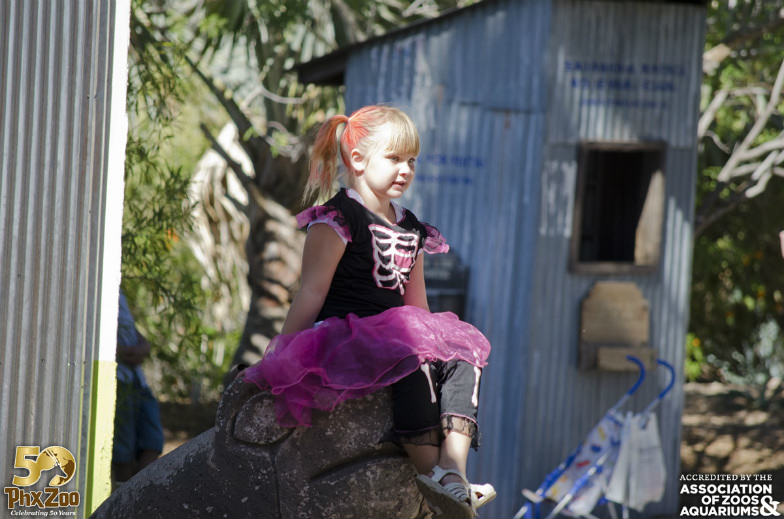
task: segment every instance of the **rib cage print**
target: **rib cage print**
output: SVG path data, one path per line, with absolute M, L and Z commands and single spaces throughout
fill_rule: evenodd
M 405 293 L 405 286 L 415 262 L 419 237 L 416 233 L 400 233 L 383 226 L 369 223 L 368 227 L 372 235 L 372 243 L 374 264 L 373 275 L 377 287 L 400 291 L 401 295 Z

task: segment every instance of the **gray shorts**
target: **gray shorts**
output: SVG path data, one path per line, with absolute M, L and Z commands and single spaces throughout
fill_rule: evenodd
M 394 427 L 393 434 L 396 442 L 429 445 L 439 445 L 447 433 L 455 432 L 470 436 L 475 450 L 479 445 L 479 435 L 477 419 L 481 369 L 461 360 L 453 360 L 448 362 L 438 361 L 425 363 L 416 371 L 392 385 Z

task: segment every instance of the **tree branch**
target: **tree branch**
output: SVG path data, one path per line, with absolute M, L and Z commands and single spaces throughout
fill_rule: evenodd
M 705 230 L 727 213 L 735 209 L 742 202 L 746 199 L 745 192 L 752 187 L 749 183 L 745 183 L 741 190 L 732 194 L 726 205 L 717 210 L 707 214 L 707 211 L 703 209 L 695 216 L 695 229 L 694 234 L 695 238 L 703 234 Z M 721 190 L 721 183 L 713 193 L 717 195 Z M 712 205 L 707 209 L 712 209 Z
M 228 166 L 233 170 L 243 184 L 243 185 L 253 183 L 253 179 L 245 173 L 240 163 L 234 160 L 222 146 L 212 134 L 204 123 L 200 123 L 200 128 L 205 137 L 210 141 L 211 147 L 216 152 L 226 161 Z
M 296 98 L 279 96 L 265 88 L 260 80 L 258 85 L 245 99 L 242 104 L 243 108 L 249 106 L 254 99 L 260 95 L 274 102 L 282 104 L 302 104 L 307 100 L 303 97 Z
M 739 161 L 751 160 L 760 156 L 770 151 L 773 151 L 784 148 L 784 131 L 777 138 L 759 145 L 755 148 L 739 154 Z
M 762 171 L 760 177 L 755 184 L 745 191 L 745 196 L 748 198 L 752 198 L 764 192 L 768 182 L 772 176 L 771 170 L 767 169 Z
M 721 141 L 719 137 L 714 132 L 710 131 L 706 131 L 705 136 L 711 139 L 718 148 L 728 155 L 730 155 L 731 151 L 728 146 L 728 145 Z
M 703 137 L 713 121 L 718 110 L 726 100 L 729 94 L 729 92 L 725 89 L 718 91 L 699 119 L 698 128 L 698 139 Z
M 734 210 L 743 200 L 757 196 L 763 192 L 773 175 L 784 176 L 784 168 L 775 167 L 784 161 L 784 151 L 774 150 L 763 161 L 737 167 L 732 175 L 740 177 L 751 172 L 749 180 L 743 183 L 738 190 L 731 195 L 728 203 L 717 210 L 713 211 L 722 191 L 728 186 L 725 182 L 718 181 L 716 188 L 711 192 L 709 198 L 702 203 L 699 211 L 695 216 L 695 237 L 700 235 L 712 224 L 728 212 Z
M 767 164 L 764 162 L 756 162 L 745 164 L 734 169 L 732 175 L 733 178 L 744 176 L 749 174 L 753 174 L 760 175 L 759 171 L 769 170 L 778 165 L 784 162 L 784 155 L 775 153 L 778 150 L 774 150 L 768 155 L 773 157 L 771 161 Z
M 765 172 L 769 172 L 775 164 L 777 165 L 784 161 L 784 151 L 777 152 L 773 151 L 766 158 L 759 166 L 754 172 L 751 176 L 752 180 L 756 180 L 760 178 Z
M 239 140 L 241 145 L 254 163 L 254 167 L 258 158 L 263 161 L 270 157 L 269 148 L 266 142 L 259 136 L 251 122 L 224 87 L 220 85 L 214 80 L 202 71 L 187 55 L 185 59 L 191 68 L 218 100 L 227 112 L 238 129 L 240 138 Z
M 241 164 L 234 160 L 215 138 L 204 123 L 200 123 L 200 128 L 207 139 L 210 141 L 212 149 L 218 153 L 237 176 L 240 181 L 247 191 L 250 197 L 257 205 L 261 204 L 262 195 L 253 178 L 249 177 L 242 168 Z
M 260 177 L 260 169 L 268 171 L 272 156 L 270 146 L 259 134 L 252 123 L 232 97 L 229 91 L 200 69 L 198 65 L 186 54 L 183 59 L 208 88 L 224 108 L 238 129 L 240 138 L 239 139 L 240 144 L 251 159 L 258 180 L 263 181 L 264 177 Z M 139 23 L 140 28 L 150 40 L 171 44 L 171 40 L 164 35 L 155 37 L 143 23 Z
M 718 176 L 718 180 L 724 182 L 728 181 L 732 177 L 732 172 L 738 165 L 741 160 L 740 156 L 747 152 L 751 144 L 758 136 L 767 123 L 770 116 L 776 108 L 779 102 L 781 91 L 784 86 L 784 61 L 782 61 L 772 90 L 766 107 L 763 113 L 757 119 L 752 127 L 745 137 L 741 144 L 735 149 L 722 169 Z
M 732 51 L 746 43 L 757 39 L 776 30 L 784 25 L 784 10 L 779 10 L 779 18 L 762 25 L 743 29 L 727 35 L 721 42 L 707 51 L 703 55 L 703 72 L 706 74 L 712 74 L 718 67 L 722 61 L 731 55 Z
M 784 26 L 784 10 L 779 10 L 779 18 L 772 20 L 766 24 L 742 29 L 728 35 L 724 37 L 721 43 L 732 49 L 737 48 L 746 42 L 755 40 L 775 30 L 780 27 Z

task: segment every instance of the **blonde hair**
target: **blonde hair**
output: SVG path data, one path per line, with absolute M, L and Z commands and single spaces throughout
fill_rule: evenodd
M 391 151 L 399 153 L 418 155 L 420 149 L 419 134 L 413 122 L 405 112 L 393 107 L 381 105 L 368 105 L 354 112 L 348 118 L 344 115 L 335 115 L 323 123 L 316 137 L 311 156 L 309 169 L 310 173 L 305 188 L 303 200 L 310 201 L 314 195 L 320 198 L 330 193 L 338 174 L 338 153 L 347 170 L 351 172 L 351 151 L 356 148 L 364 155 L 374 151 L 384 144 Z M 380 128 L 386 124 L 391 124 L 393 128 L 390 139 L 382 143 Z M 341 125 L 345 126 L 340 130 Z

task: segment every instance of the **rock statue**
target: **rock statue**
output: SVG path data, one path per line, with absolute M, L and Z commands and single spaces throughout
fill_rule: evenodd
M 390 443 L 380 441 L 392 424 L 390 394 L 384 390 L 360 399 L 347 401 L 330 413 L 314 411 L 312 427 L 280 428 L 274 419 L 274 397 L 237 377 L 225 391 L 217 411 L 215 426 L 148 466 L 115 491 L 90 517 L 98 519 L 196 517 L 237 518 L 248 517 L 268 519 L 311 518 L 426 517 L 428 511 L 415 485 L 415 471 L 402 449 Z

